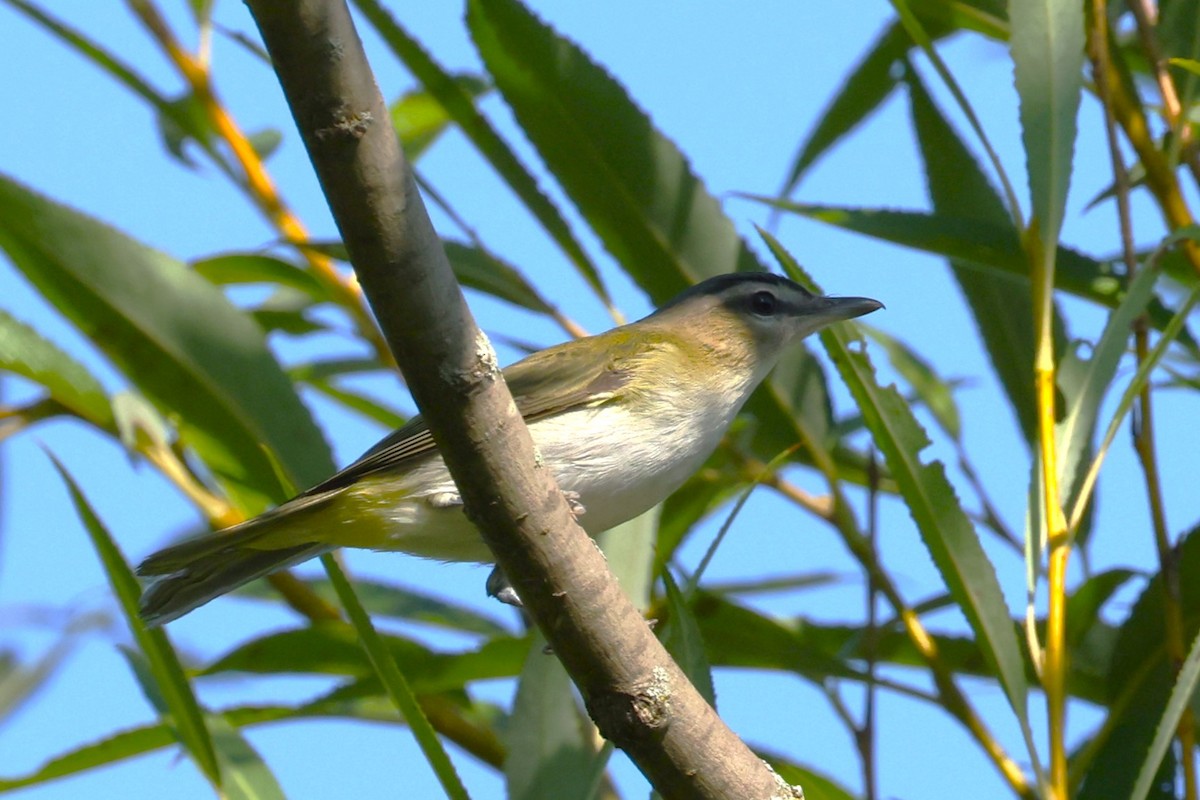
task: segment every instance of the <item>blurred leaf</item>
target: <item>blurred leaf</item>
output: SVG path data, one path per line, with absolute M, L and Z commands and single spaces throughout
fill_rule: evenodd
M 160 724 L 118 732 L 97 742 L 87 744 L 49 760 L 36 770 L 21 776 L 0 778 L 0 791 L 6 791 L 42 783 L 122 761 L 141 754 L 172 745 L 178 740 L 166 725 Z
M 819 685 L 827 678 L 862 679 L 866 676 L 847 662 L 846 642 L 860 634 L 859 629 L 846 626 L 838 628 L 813 624 L 805 620 L 771 619 L 758 612 L 701 590 L 693 600 L 692 612 L 699 627 L 708 662 L 715 666 L 791 671 Z M 910 664 L 916 666 L 918 657 L 914 650 Z M 883 649 L 880 658 L 886 662 L 888 650 Z M 890 641 L 901 644 L 898 637 Z
M 320 559 L 340 602 L 351 622 L 363 651 L 396 708 L 407 722 L 424 758 L 434 772 L 445 794 L 452 800 L 469 800 L 469 796 L 453 764 L 420 706 L 407 678 L 398 665 L 357 598 L 349 581 L 332 555 L 324 554 Z
M 905 343 L 865 323 L 860 323 L 861 330 L 884 350 L 893 368 L 906 380 L 946 434 L 958 441 L 961 437 L 961 419 L 950 384 L 942 380 L 930 364 Z
M 348 408 L 377 423 L 390 431 L 402 427 L 408 420 L 407 416 L 363 393 L 348 389 L 329 380 L 313 380 L 307 382 L 309 386 Z
M 720 273 L 763 268 L 673 143 L 660 133 L 615 80 L 576 45 L 547 27 L 516 0 L 474 0 L 468 3 L 467 23 L 480 55 L 528 138 L 607 248 L 656 304 L 661 304 L 697 280 Z
M 611 306 L 611 300 L 595 266 L 573 234 L 558 208 L 541 190 L 532 174 L 525 168 L 512 150 L 475 106 L 474 98 L 426 52 L 418 41 L 410 36 L 377 0 L 355 0 L 354 4 L 375 28 L 393 52 L 422 84 L 431 97 L 438 101 L 468 139 L 515 193 L 567 256 L 580 274 L 607 306 Z
M 1159 665 L 1143 680 L 1133 686 L 1125 711 L 1118 720 L 1111 721 L 1101 729 L 1107 735 L 1087 763 L 1087 771 L 1079 777 L 1082 783 L 1076 795 L 1077 800 L 1109 800 L 1113 798 L 1131 798 L 1136 777 L 1152 741 L 1156 725 L 1170 693 L 1171 673 L 1165 665 Z M 1160 772 L 1159 791 L 1152 795 L 1157 800 L 1176 800 L 1175 792 L 1169 789 L 1176 778 L 1173 764 L 1163 764 L 1164 771 Z
M 655 567 L 656 573 L 674 558 L 674 554 L 695 525 L 736 494 L 739 488 L 743 472 L 731 457 L 730 447 L 722 445 L 710 456 L 701 470 L 692 476 L 663 503 L 658 529 Z
M 779 192 L 781 198 L 790 195 L 798 185 L 809 168 L 824 154 L 859 125 L 889 97 L 897 84 L 895 66 L 914 45 L 911 38 L 899 23 L 893 22 L 872 45 L 866 54 L 844 79 L 837 95 L 819 114 L 817 123 L 803 143 Z
M 1067 643 L 1072 647 L 1082 644 L 1086 636 L 1096 624 L 1102 622 L 1100 615 L 1102 609 L 1115 593 L 1138 574 L 1128 569 L 1111 569 L 1090 577 L 1074 591 L 1068 600 L 1067 611 Z
M 385 367 L 375 358 L 331 358 L 296 364 L 287 368 L 287 374 L 292 381 L 312 382 L 348 375 L 355 375 L 383 371 Z
M 9 180 L 0 178 L 0 245 L 31 282 L 123 370 L 145 396 L 179 419 L 181 436 L 236 493 L 249 511 L 260 511 L 268 502 L 286 499 L 264 446 L 273 452 L 294 486 L 312 486 L 334 470 L 329 448 L 270 351 L 259 328 L 213 286 L 177 262 L 80 213 L 57 204 Z
M 829 571 L 820 570 L 816 571 L 770 578 L 758 578 L 739 581 L 707 581 L 704 588 L 712 594 L 733 596 L 738 595 L 751 595 L 781 593 L 817 588 L 824 588 L 832 585 L 849 583 L 850 577 Z
M 1166 651 L 1166 614 L 1163 576 L 1159 572 L 1148 582 L 1120 627 L 1111 649 L 1111 659 L 1105 676 L 1107 692 L 1105 704 L 1114 709 L 1114 716 L 1087 745 L 1086 771 L 1080 777 L 1083 783 L 1079 796 L 1085 800 L 1131 795 L 1136 775 L 1141 768 L 1167 704 L 1173 677 L 1173 669 Z M 1193 528 L 1181 539 L 1176 552 L 1177 586 L 1184 624 L 1183 636 L 1190 641 L 1200 629 L 1200 586 L 1194 578 L 1200 571 L 1200 528 Z
M 1032 292 L 1029 284 L 1012 280 L 1011 276 L 979 271 L 961 260 L 950 258 L 952 272 L 971 309 L 973 318 L 989 358 L 1027 442 L 1036 440 L 1037 423 L 1034 385 L 1029 376 L 1033 374 L 1036 347 Z M 912 114 L 924 164 L 926 181 L 935 213 L 952 213 L 960 217 L 1011 229 L 1011 222 L 1003 203 L 971 154 L 939 111 L 914 70 L 909 69 L 907 76 Z M 1061 316 L 1055 306 L 1051 307 L 1055 352 L 1060 352 L 1065 338 Z
M 389 107 L 391 119 L 406 156 L 410 161 L 415 162 L 454 121 L 446 111 L 445 107 L 426 89 L 415 89 L 404 94 Z M 450 76 L 461 92 L 476 102 L 491 90 L 491 85 L 484 76 L 464 73 Z
M 671 575 L 670 570 L 664 569 L 662 573 L 669 613 L 665 628 L 659 634 L 664 646 L 703 698 L 715 709 L 717 705 L 710 664 L 706 656 L 703 638 L 700 628 L 688 602 Z
M 996 574 L 939 461 L 924 464 L 918 456 L 931 442 L 894 386 L 882 389 L 877 384 L 873 368 L 865 351 L 850 348 L 851 336 L 846 326 L 835 326 L 820 332 L 821 339 L 862 413 L 930 553 L 948 589 L 971 626 L 988 661 L 995 672 L 1028 739 L 1029 735 L 1026 701 L 1028 689 L 1022 654 Z M 808 287 L 813 283 L 789 254 L 768 234 L 763 237 L 789 276 Z
M 1144 269 L 1139 272 L 1119 307 L 1110 314 L 1104 330 L 1089 359 L 1082 358 L 1077 347 L 1069 348 L 1061 359 L 1056 382 L 1065 399 L 1064 418 L 1057 426 L 1059 473 L 1062 490 L 1071 494 L 1063 498 L 1064 508 L 1075 506 L 1081 481 L 1089 464 L 1088 454 L 1092 448 L 1100 406 L 1113 380 L 1121 359 L 1125 355 L 1135 319 L 1142 314 L 1151 297 L 1159 273 L 1157 269 Z
M 0 724 L 6 722 L 24 705 L 31 700 L 54 675 L 76 644 L 77 637 L 66 631 L 44 653 L 30 663 L 21 663 L 13 651 L 0 651 Z
M 1082 93 L 1085 40 L 1083 4 L 1074 0 L 1009 0 L 1010 46 L 1014 66 L 1015 84 L 1020 100 L 1020 115 L 1033 215 L 1046 258 L 1052 258 L 1065 211 L 1077 128 L 1076 119 Z
M 275 128 L 267 128 L 248 135 L 248 142 L 260 160 L 265 162 L 277 151 L 283 140 L 283 135 L 281 131 Z
M 1130 800 L 1142 800 L 1151 794 L 1153 783 L 1160 792 L 1163 785 L 1173 786 L 1175 773 L 1173 759 L 1164 760 L 1177 733 L 1183 713 L 1192 701 L 1200 678 L 1200 637 L 1196 637 L 1186 658 L 1178 670 L 1166 708 L 1158 722 L 1153 741 L 1140 768 L 1135 786 Z M 1185 753 L 1184 758 L 1191 758 L 1193 753 Z M 1165 767 L 1168 771 L 1164 777 L 1162 773 Z
M 1173 66 L 1179 67 L 1195 75 L 1200 75 L 1200 62 L 1194 60 L 1181 58 L 1169 58 L 1168 63 Z
M 1162 49 L 1162 54 L 1168 57 L 1168 63 L 1194 74 L 1200 74 L 1200 14 L 1200 3 L 1195 0 L 1171 0 L 1159 3 L 1159 16 L 1155 30 Z M 1184 87 L 1180 85 L 1185 105 L 1189 94 Z M 1177 85 L 1184 83 L 1176 76 Z M 1191 93 L 1191 99 L 1195 101 L 1195 96 Z
M 480 291 L 521 307 L 540 313 L 550 313 L 553 309 L 549 304 L 515 267 L 480 247 L 443 239 L 443 245 L 456 277 L 462 285 Z
M 201 674 L 210 675 L 232 671 L 260 674 L 307 674 L 367 676 L 373 673 L 353 629 L 348 624 L 331 622 L 271 634 L 243 643 L 205 668 Z M 461 688 L 471 681 L 514 676 L 518 674 L 530 643 L 525 638 L 495 637 L 477 648 L 455 653 L 433 651 L 414 641 L 397 636 L 382 636 L 390 653 L 417 693 L 429 693 Z
M 547 798 L 566 800 L 590 800 L 592 785 L 592 764 L 596 756 L 588 721 L 579 710 L 571 680 L 557 658 L 545 651 L 545 641 L 539 633 L 534 638 L 520 676 L 514 706 L 505 737 L 508 753 L 504 766 L 506 796 L 512 800 L 540 800 Z
M 364 579 L 356 578 L 354 582 L 355 591 L 364 608 L 374 617 L 381 616 L 428 625 L 447 630 L 490 637 L 508 636 L 510 632 L 505 626 L 467 606 L 408 588 Z M 278 600 L 280 595 L 263 582 L 252 582 L 236 590 L 237 595 L 261 600 Z M 320 597 L 332 603 L 338 598 L 327 579 L 305 580 L 306 585 Z
M 772 767 L 780 777 L 790 785 L 802 787 L 804 800 L 854 800 L 857 796 L 828 776 L 792 762 L 782 756 L 756 749 L 757 754 Z
M 23 13 L 62 41 L 81 56 L 91 62 L 149 104 L 157 113 L 161 121 L 168 121 L 172 129 L 196 142 L 222 171 L 232 176 L 233 172 L 211 139 L 207 118 L 198 117 L 188 103 L 168 100 L 125 63 L 84 35 L 25 0 L 3 0 L 10 6 Z M 185 164 L 190 164 L 181 151 L 180 156 Z M 169 150 L 172 143 L 165 141 Z
M 135 392 L 126 391 L 115 394 L 112 400 L 112 408 L 120 441 L 131 451 L 136 451 L 140 445 L 147 445 L 151 447 L 169 447 L 172 436 L 172 430 L 166 420 L 145 398 Z
M 185 167 L 194 170 L 199 169 L 199 164 L 188 155 L 187 147 L 188 143 L 194 143 L 204 151 L 211 154 L 219 152 L 216 145 L 217 139 L 216 133 L 202 104 L 189 90 L 176 99 L 169 101 L 167 106 L 157 108 L 157 119 L 160 137 L 167 152 Z
M 927 27 L 940 24 L 951 29 L 973 31 L 995 40 L 1007 40 L 1009 33 L 1007 15 L 1007 0 L 911 0 L 910 5 L 915 14 L 925 22 Z
M 202 713 L 176 654 L 162 628 L 147 629 L 137 613 L 141 591 L 133 572 L 74 480 L 61 463 L 51 455 L 52 463 L 66 484 L 77 512 L 87 531 L 132 633 L 140 654 L 145 660 L 154 685 L 171 717 L 177 737 L 214 787 L 222 787 L 222 781 L 212 741 Z
M 84 419 L 103 429 L 110 430 L 115 426 L 110 401 L 103 387 L 87 368 L 39 334 L 36 330 L 14 318 L 6 311 L 0 309 L 0 369 L 19 375 L 44 387 L 52 398 Z
M 41 783 L 123 761 L 143 754 L 174 745 L 177 740 L 166 723 L 158 723 L 120 731 L 98 741 L 89 743 L 49 760 L 33 772 L 13 778 L 0 778 L 0 792 Z M 403 725 L 391 704 L 379 696 L 350 700 L 335 692 L 324 698 L 295 707 L 285 706 L 245 706 L 226 709 L 219 717 L 236 728 L 276 723 L 281 721 L 329 718 Z M 215 714 L 206 718 L 212 723 Z
M 254 284 L 267 284 L 290 288 L 302 292 L 315 301 L 327 300 L 328 296 L 321 284 L 307 271 L 285 260 L 264 254 L 231 252 L 193 261 L 190 267 L 215 285 Z
M 220 714 L 209 714 L 207 718 L 213 737 L 222 772 L 224 797 L 234 800 L 272 800 L 276 798 L 282 800 L 285 796 L 276 779 L 257 752 L 234 726 Z
M 264 332 L 269 333 L 277 331 L 297 336 L 328 330 L 330 326 L 317 319 L 309 318 L 308 313 L 314 305 L 312 298 L 305 293 L 291 288 L 284 287 L 277 289 L 265 300 L 247 311 Z
M 637 609 L 644 613 L 650 604 L 651 591 L 655 575 L 655 557 L 657 534 L 662 508 L 661 503 L 637 517 L 600 534 L 596 540 L 605 556 L 609 569 L 617 579 L 623 591 Z
M 1112 652 L 1112 661 L 1108 675 L 1110 696 L 1113 701 L 1145 678 L 1154 665 L 1160 663 L 1167 664 L 1165 623 L 1166 617 L 1163 577 L 1159 572 L 1147 584 L 1120 628 L 1118 641 Z M 1184 618 L 1184 637 L 1190 641 L 1200 627 L 1200 584 L 1194 577 L 1200 574 L 1200 526 L 1187 532 L 1177 547 L 1175 567 L 1180 577 L 1178 590 Z

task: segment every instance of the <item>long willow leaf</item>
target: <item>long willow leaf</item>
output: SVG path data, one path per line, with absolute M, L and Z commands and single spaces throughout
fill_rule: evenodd
M 360 641 L 372 665 L 392 700 L 408 724 L 424 756 L 434 771 L 443 789 L 451 800 L 469 800 L 469 796 L 445 750 L 421 708 L 407 681 L 358 600 L 350 583 L 332 555 L 323 555 L 321 559 L 336 592 L 359 636 Z
M 466 87 L 441 67 L 377 0 L 355 0 L 355 5 L 375 27 L 392 51 L 424 86 L 430 97 L 440 103 L 444 110 L 538 220 L 604 302 L 611 308 L 612 302 L 595 266 L 575 237 L 560 211 L 538 186 L 536 181 L 505 142 L 476 107 L 474 100 Z
M 162 629 L 147 629 L 137 612 L 141 592 L 137 580 L 120 551 L 70 474 L 58 460 L 51 456 L 54 465 L 68 488 L 77 511 L 86 528 L 139 648 L 145 657 L 157 688 L 171 715 L 178 738 L 214 787 L 221 788 L 221 776 L 213 743 L 202 713 L 175 652 Z
M 39 291 L 101 349 L 160 410 L 179 419 L 181 435 L 252 512 L 285 498 L 267 450 L 274 454 L 293 485 L 309 487 L 334 471 L 329 447 L 268 347 L 261 329 L 216 287 L 175 260 L 90 217 L 52 201 L 0 175 L 0 246 Z
M 894 387 L 880 388 L 866 353 L 853 351 L 843 326 L 835 326 L 820 333 L 822 342 L 856 401 L 919 530 L 923 540 L 950 591 L 977 636 L 983 654 L 999 680 L 1029 740 L 1026 706 L 1027 684 L 1021 652 L 996 573 L 939 462 L 922 463 L 918 454 L 931 443 L 906 402 Z M 776 240 L 764 232 L 764 239 L 791 278 L 810 286 L 812 282 Z

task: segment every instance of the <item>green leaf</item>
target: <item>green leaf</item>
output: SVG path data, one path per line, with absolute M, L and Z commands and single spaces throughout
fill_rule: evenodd
M 854 800 L 858 796 L 828 776 L 792 762 L 782 756 L 756 749 L 759 756 L 771 766 L 788 785 L 799 786 L 803 789 L 804 800 Z
M 220 789 L 222 781 L 212 740 L 203 715 L 176 654 L 162 628 L 148 629 L 142 622 L 137 609 L 141 592 L 138 582 L 119 549 L 74 480 L 61 463 L 51 455 L 52 463 L 67 486 L 76 510 L 87 531 L 130 628 L 140 653 L 145 658 L 154 686 L 160 694 L 173 722 L 176 736 L 212 784 Z
M 1164 758 L 1177 732 L 1184 711 L 1191 703 L 1200 680 L 1200 635 L 1193 642 L 1187 657 L 1179 670 L 1165 710 L 1158 722 L 1153 741 L 1139 771 L 1136 783 L 1130 796 L 1132 800 L 1142 800 L 1149 795 L 1152 785 L 1160 775 Z M 1187 753 L 1184 757 L 1191 758 L 1193 754 Z
M 203 670 L 204 676 L 236 671 L 257 674 L 297 674 L 344 675 L 358 678 L 371 676 L 373 671 L 352 628 L 344 623 L 330 622 L 266 635 L 239 645 Z M 412 640 L 389 634 L 382 637 L 393 659 L 403 670 L 406 678 L 418 693 L 424 694 L 459 689 L 472 681 L 513 677 L 519 673 L 528 645 L 527 638 L 496 637 L 475 648 L 457 652 L 436 652 Z
M 1195 75 L 1200 76 L 1200 61 L 1196 61 L 1191 59 L 1179 58 L 1171 58 L 1167 60 L 1170 65 L 1181 68 Z
M 168 150 L 188 166 L 193 166 L 180 147 L 184 138 L 195 141 L 225 174 L 233 178 L 233 171 L 215 145 L 207 119 L 204 115 L 195 113 L 195 105 L 190 101 L 175 101 L 167 99 L 128 65 L 80 32 L 25 0 L 5 0 L 8 4 L 44 28 L 85 59 L 91 62 L 150 105 L 158 116 Z M 178 136 L 179 152 L 174 151 L 175 144 L 165 133 L 169 128 Z
M 1091 359 L 1083 359 L 1076 348 L 1070 348 L 1061 361 L 1056 382 L 1065 399 L 1065 417 L 1057 426 L 1057 449 L 1062 490 L 1071 493 L 1063 498 L 1064 507 L 1073 508 L 1087 465 L 1087 456 L 1092 447 L 1100 406 L 1109 389 L 1122 357 L 1126 353 L 1134 321 L 1143 312 L 1151 297 L 1158 275 L 1158 269 L 1143 269 L 1138 274 L 1120 306 L 1111 313 L 1100 339 L 1093 348 Z
M 1104 674 L 1106 693 L 1101 702 L 1113 709 L 1113 717 L 1084 748 L 1085 757 L 1074 759 L 1073 770 L 1083 770 L 1080 797 L 1089 800 L 1115 796 L 1130 797 L 1138 771 L 1146 767 L 1146 759 L 1169 700 L 1174 669 L 1166 649 L 1166 601 L 1163 575 L 1160 571 L 1148 582 L 1120 627 L 1110 650 L 1110 661 Z M 1177 546 L 1173 567 L 1179 577 L 1175 582 L 1184 623 L 1182 632 L 1186 639 L 1192 639 L 1200 628 L 1200 586 L 1191 578 L 1200 573 L 1200 526 L 1187 532 Z
M 268 128 L 248 134 L 248 142 L 260 160 L 265 162 L 277 151 L 283 140 L 282 132 L 274 128 Z
M 286 498 L 265 447 L 275 455 L 289 480 L 296 486 L 312 486 L 334 470 L 327 444 L 268 348 L 260 329 L 215 287 L 174 260 L 89 217 L 51 201 L 0 176 L 0 246 L 43 295 L 81 329 L 164 413 L 178 418 L 181 437 L 235 493 L 248 510 L 255 511 Z
M 633 103 L 623 87 L 576 45 L 553 31 L 515 0 L 474 0 L 468 3 L 467 23 L 480 55 L 526 135 L 607 248 L 654 301 L 660 304 L 700 279 L 717 274 L 762 267 L 674 144 L 655 128 L 646 114 Z
M 523 308 L 544 314 L 552 312 L 552 307 L 515 267 L 483 248 L 449 240 L 443 240 L 443 245 L 456 277 L 462 285 L 493 296 Z
M 521 674 L 505 740 L 508 750 L 504 771 L 507 797 L 513 800 L 539 800 L 546 798 L 569 800 L 589 800 L 592 786 L 592 765 L 596 755 L 587 719 L 580 713 L 571 680 L 557 658 L 545 651 L 545 641 L 539 633 L 534 638 Z
M 85 367 L 29 326 L 12 317 L 7 311 L 0 310 L 0 369 L 22 376 L 44 387 L 53 399 L 74 413 L 103 429 L 110 430 L 115 427 L 111 403 L 102 385 Z
M 973 318 L 991 362 L 1027 442 L 1035 441 L 1037 432 L 1036 399 L 1032 380 L 1036 348 L 1031 287 L 1027 283 L 1013 281 L 1010 276 L 991 272 L 981 272 L 962 260 L 950 258 L 952 272 L 971 309 Z M 1012 224 L 1002 202 L 975 160 L 936 106 L 914 70 L 909 69 L 907 77 L 913 120 L 924 164 L 925 174 L 934 212 L 979 220 L 994 226 L 1011 228 Z M 1061 315 L 1052 308 L 1056 352 L 1061 349 L 1065 337 Z
M 1009 0 L 1010 42 L 1016 86 L 1020 101 L 1020 115 L 1034 219 L 1038 226 L 1038 234 L 1049 256 L 1062 225 L 1071 175 L 1072 161 L 1077 125 L 1076 119 L 1083 87 L 1084 31 L 1084 7 L 1078 0 Z
M 779 194 L 785 197 L 792 192 L 809 168 L 821 156 L 854 130 L 890 96 L 898 81 L 896 68 L 915 45 L 901 23 L 893 21 L 872 45 L 843 82 L 836 97 L 821 111 L 818 122 L 801 147 Z M 1006 39 L 1008 34 L 1004 5 L 1000 2 L 950 2 L 944 0 L 918 0 L 911 3 L 913 12 L 925 22 L 925 27 L 932 40 L 936 41 L 957 30 L 970 29 L 996 39 Z
M 176 742 L 176 737 L 166 725 L 150 725 L 119 732 L 93 743 L 87 744 L 49 760 L 36 770 L 21 776 L 0 778 L 0 791 L 6 791 L 42 783 L 116 763 L 158 749 L 172 745 Z
M 860 323 L 861 330 L 872 340 L 882 347 L 894 369 L 906 380 L 946 434 L 956 440 L 961 440 L 961 418 L 950 384 L 942 379 L 930 364 L 905 343 L 866 323 Z
M 307 271 L 285 260 L 272 256 L 256 253 L 246 253 L 232 252 L 209 257 L 192 262 L 190 267 L 215 285 L 266 284 L 290 288 L 302 292 L 316 302 L 329 299 L 322 285 Z
M 958 215 L 887 209 L 856 208 L 799 203 L 758 196 L 744 197 L 844 229 L 932 254 L 948 257 L 981 271 L 1005 273 L 1024 282 L 1029 281 L 1029 266 L 1015 231 L 1010 223 L 999 225 Z M 1056 259 L 1056 288 L 1108 308 L 1117 308 L 1129 284 L 1125 275 L 1114 272 L 1112 263 L 1100 261 L 1065 247 L 1059 247 Z M 1156 297 L 1148 308 L 1149 321 L 1158 330 L 1165 329 L 1173 313 Z
M 241 734 L 223 715 L 210 714 L 207 718 L 213 737 L 222 771 L 224 796 L 233 800 L 284 800 L 284 794 L 276 779 L 258 753 Z
M 703 698 L 715 709 L 716 705 L 716 694 L 712 678 L 711 666 L 706 656 L 703 637 L 698 623 L 687 600 L 674 580 L 669 570 L 664 569 L 662 573 L 670 617 L 665 628 L 659 635 L 665 647 Z
M 329 397 L 348 408 L 377 423 L 389 431 L 402 427 L 409 420 L 405 415 L 361 392 L 355 391 L 328 380 L 312 380 L 307 382 L 312 388 Z
M 446 72 L 377 0 L 355 0 L 355 5 L 375 28 L 393 52 L 422 84 L 431 97 L 438 101 L 468 139 L 506 182 L 567 256 L 580 274 L 607 306 L 611 306 L 611 300 L 595 266 L 575 237 L 560 211 L 538 186 L 535 179 L 475 105 L 474 99 L 453 76 Z
M 359 578 L 354 581 L 355 592 L 363 606 L 373 617 L 380 616 L 433 626 L 441 629 L 490 637 L 507 636 L 510 632 L 505 626 L 467 606 L 445 600 L 417 590 Z M 252 582 L 236 590 L 237 595 L 265 601 L 278 601 L 280 595 L 262 582 Z M 308 588 L 327 601 L 334 602 L 337 597 L 328 579 L 305 581 Z
M 603 552 L 610 571 L 617 578 L 622 590 L 637 609 L 643 612 L 649 607 L 652 587 L 655 574 L 655 555 L 657 535 L 662 508 L 661 503 L 635 518 L 594 537 Z
M 406 156 L 414 163 L 454 121 L 439 100 L 426 88 L 408 91 L 392 104 L 389 109 L 392 122 Z M 452 81 L 475 103 L 493 88 L 484 76 L 463 73 L 450 76 Z
M 451 800 L 469 800 L 469 796 L 454 766 L 419 704 L 408 681 L 397 665 L 383 639 L 376 631 L 367 613 L 359 602 L 350 583 L 333 557 L 328 554 L 321 556 L 322 564 L 355 630 L 368 659 L 397 709 L 408 723 L 422 753 L 437 777 L 442 789 Z
M 836 97 L 821 111 L 818 122 L 802 144 L 779 193 L 781 197 L 788 196 L 798 185 L 807 171 L 819 158 L 858 126 L 890 96 L 897 83 L 893 68 L 914 45 L 911 38 L 900 24 L 893 22 L 875 42 L 843 82 Z
M 1026 735 L 1030 739 L 1026 706 L 1027 684 L 1022 655 L 996 573 L 940 462 L 923 463 L 918 456 L 931 442 L 895 387 L 881 388 L 876 381 L 873 367 L 866 353 L 850 347 L 851 337 L 846 326 L 835 326 L 820 332 L 821 340 L 858 405 L 934 561 L 946 585 L 976 635 L 982 651 L 998 677 Z M 790 278 L 812 287 L 812 283 L 786 251 L 768 234 L 764 238 Z

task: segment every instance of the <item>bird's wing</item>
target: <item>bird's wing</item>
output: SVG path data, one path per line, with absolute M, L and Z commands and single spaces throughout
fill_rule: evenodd
M 568 342 L 536 353 L 505 369 L 504 375 L 519 411 L 527 424 L 572 409 L 605 402 L 615 397 L 628 382 L 628 372 L 614 367 L 623 359 L 611 358 L 600 360 L 589 357 L 575 346 L 579 342 Z M 303 493 L 297 499 L 325 495 L 352 485 L 368 475 L 386 471 L 401 470 L 436 452 L 437 447 L 424 419 L 418 414 L 401 428 L 388 435 L 351 464 L 322 483 Z

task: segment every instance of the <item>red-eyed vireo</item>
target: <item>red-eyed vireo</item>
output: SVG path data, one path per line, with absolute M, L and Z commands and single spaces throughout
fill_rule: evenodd
M 788 346 L 831 323 L 858 317 L 881 308 L 879 301 L 857 297 L 818 297 L 783 276 L 751 272 L 717 276 L 688 289 L 647 318 L 601 334 L 561 344 L 531 355 L 504 370 L 504 376 L 545 463 L 550 466 L 587 532 L 595 536 L 648 510 L 680 487 L 714 450 L 741 407 Z M 418 415 L 335 476 L 282 505 L 240 525 L 160 550 L 141 563 L 138 574 L 154 578 L 142 597 L 141 614 L 149 624 L 163 624 L 251 580 L 342 546 L 394 551 L 447 561 L 490 562 L 494 557 L 462 510 L 460 497 L 423 420 Z M 493 571 L 487 590 L 507 602 L 520 602 L 499 573 Z

